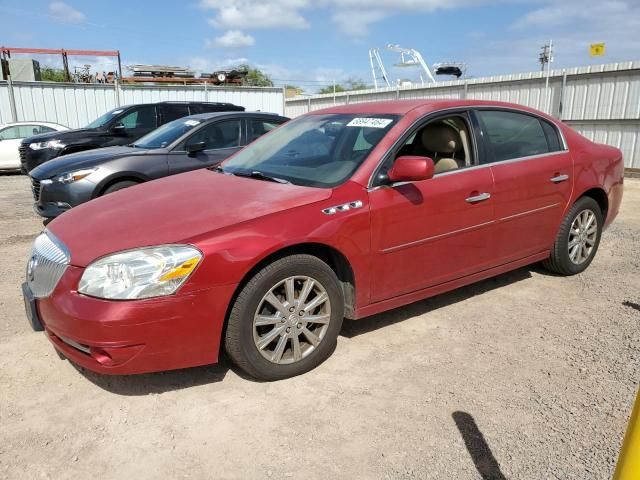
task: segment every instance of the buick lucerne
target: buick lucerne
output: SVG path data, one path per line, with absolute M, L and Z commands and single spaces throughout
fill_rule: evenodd
M 239 367 L 258 379 L 273 380 L 299 375 L 322 363 L 333 351 L 344 318 L 360 319 L 536 262 L 563 276 L 585 271 L 596 255 L 602 232 L 617 216 L 623 189 L 623 163 L 619 149 L 593 143 L 555 119 L 525 107 L 504 103 L 458 100 L 417 100 L 339 106 L 302 115 L 254 142 L 215 168 L 173 176 L 123 190 L 81 205 L 55 219 L 35 241 L 23 290 L 28 317 L 34 329 L 42 329 L 58 351 L 77 364 L 104 374 L 130 374 L 216 363 L 223 349 Z

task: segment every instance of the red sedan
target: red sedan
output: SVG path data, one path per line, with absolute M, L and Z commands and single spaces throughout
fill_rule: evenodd
M 586 269 L 596 255 L 602 231 L 617 215 L 623 191 L 623 163 L 619 149 L 593 143 L 556 120 L 534 110 L 511 104 L 481 101 L 421 100 L 347 105 L 306 114 L 264 136 L 215 169 L 192 172 L 144 184 L 94 200 L 58 217 L 35 241 L 23 290 L 29 319 L 35 329 L 43 329 L 56 348 L 74 362 L 94 371 L 110 374 L 130 374 L 216 363 L 223 347 L 237 365 L 256 378 L 271 380 L 302 374 L 320 364 L 333 350 L 344 318 L 359 319 L 536 262 L 561 275 L 574 275 Z

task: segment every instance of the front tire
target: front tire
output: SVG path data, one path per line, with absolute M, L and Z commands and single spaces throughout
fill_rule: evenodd
M 551 257 L 542 263 L 545 268 L 557 274 L 568 276 L 583 272 L 589 266 L 596 254 L 600 241 L 604 221 L 601 209 L 597 202 L 592 197 L 581 197 L 573 206 L 567 214 L 562 223 L 551 251 Z
M 260 380 L 277 380 L 296 376 L 313 369 L 329 357 L 335 347 L 344 316 L 344 301 L 340 284 L 334 272 L 326 263 L 311 255 L 300 254 L 282 258 L 264 267 L 246 284 L 237 297 L 230 314 L 225 336 L 225 348 L 234 363 L 250 375 Z

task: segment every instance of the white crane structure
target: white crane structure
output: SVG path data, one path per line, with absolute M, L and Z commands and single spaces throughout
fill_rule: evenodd
M 435 83 L 436 81 L 430 69 L 419 51 L 411 48 L 404 48 L 394 44 L 387 44 L 386 50 L 400 53 L 400 62 L 393 65 L 400 68 L 412 67 L 420 69 L 419 77 L 422 85 L 425 85 L 425 76 L 428 82 Z M 380 84 L 384 87 L 390 88 L 391 84 L 379 52 L 378 48 L 371 48 L 369 51 L 369 56 L 371 68 L 375 89 L 377 90 Z M 398 85 L 402 85 L 402 81 L 398 79 Z
M 391 87 L 387 74 L 386 70 L 380 56 L 379 49 L 377 48 L 371 48 L 369 51 L 369 57 L 373 79 L 375 89 L 377 90 L 379 87 L 378 85 L 379 81 L 384 83 L 387 88 Z

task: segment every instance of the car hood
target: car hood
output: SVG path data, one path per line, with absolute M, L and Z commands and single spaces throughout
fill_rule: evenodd
M 116 146 L 83 151 L 61 156 L 40 165 L 29 172 L 30 176 L 38 180 L 46 179 L 64 173 L 86 168 L 97 166 L 111 160 L 128 156 L 142 155 L 148 152 L 149 150 L 123 146 Z
M 331 196 L 331 190 L 277 183 L 227 175 L 207 170 L 198 170 L 146 183 L 107 195 L 76 207 L 56 218 L 46 227 L 68 247 L 73 265 L 84 267 L 99 257 L 115 252 L 140 247 L 174 243 L 184 243 L 197 236 L 274 213 L 327 199 Z
M 78 129 L 59 131 L 48 132 L 25 138 L 21 143 L 23 144 L 38 143 L 53 140 L 59 140 L 63 142 L 65 141 L 74 140 L 78 138 L 86 138 L 87 135 L 100 133 L 95 129 L 88 129 L 84 128 L 82 129 Z

